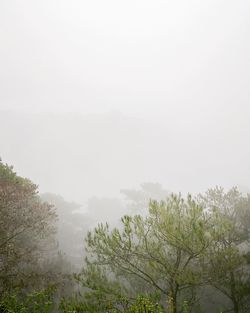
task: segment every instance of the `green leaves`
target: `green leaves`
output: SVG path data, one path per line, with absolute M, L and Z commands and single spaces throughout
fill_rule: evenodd
M 54 208 L 47 203 L 42 201 L 38 195 L 37 186 L 30 181 L 17 175 L 13 170 L 13 167 L 3 164 L 0 160 L 0 261 L 0 294 L 4 291 L 18 287 L 40 286 L 40 282 L 43 281 L 43 286 L 47 284 L 46 279 L 51 275 L 55 275 L 50 272 L 45 278 L 42 273 L 49 271 L 43 267 L 42 262 L 49 257 L 49 252 L 51 252 L 51 258 L 55 256 L 56 245 L 54 236 L 56 231 L 55 227 L 56 215 Z M 47 253 L 45 257 L 45 249 Z
M 250 200 L 249 195 L 245 197 L 234 187 L 226 193 L 223 188 L 217 187 L 214 189 L 209 189 L 205 195 L 200 195 L 198 199 L 210 214 L 214 220 L 213 237 L 212 243 L 207 250 L 207 256 L 205 264 L 205 268 L 210 274 L 210 284 L 222 292 L 231 301 L 234 312 L 247 312 L 250 308 L 250 298 L 244 290 L 248 289 L 250 281 L 250 277 L 249 273 L 250 269 L 246 256 L 249 250 L 250 228 Z
M 210 224 L 202 206 L 198 205 L 189 194 L 186 200 L 179 195 L 170 195 L 166 202 L 149 201 L 149 214 L 145 218 L 139 215 L 133 216 L 124 216 L 121 220 L 121 227 L 110 230 L 108 225 L 100 224 L 94 231 L 89 233 L 87 239 L 87 250 L 92 257 L 88 259 L 80 279 L 83 285 L 94 290 L 104 291 L 101 285 L 110 286 L 119 280 L 122 293 L 129 297 L 147 290 L 147 292 L 160 292 L 162 302 L 170 291 L 176 296 L 173 302 L 177 303 L 183 288 L 194 288 L 201 283 L 200 262 L 204 257 L 205 251 L 209 245 L 213 236 L 210 232 Z M 105 292 L 109 293 L 107 286 Z
M 53 295 L 56 290 L 52 287 L 47 288 L 47 289 L 39 291 L 34 291 L 26 295 L 23 294 L 19 291 L 14 292 L 10 293 L 4 293 L 0 300 L 0 311 L 7 313 L 48 313 L 52 312 L 54 307 L 53 300 Z
M 248 215 L 249 198 L 245 199 L 234 189 L 224 196 L 223 189 L 217 187 L 206 194 L 195 199 L 190 194 L 185 199 L 179 194 L 172 194 L 164 201 L 159 202 L 151 200 L 147 216 L 124 216 L 121 220 L 121 227 L 112 229 L 107 225 L 100 224 L 87 238 L 87 248 L 91 256 L 88 260 L 79 279 L 85 287 L 90 289 L 88 295 L 93 300 L 94 294 L 103 303 L 109 302 L 115 311 L 122 304 L 117 300 L 124 296 L 132 306 L 121 312 L 154 312 L 156 308 L 146 304 L 148 300 L 139 297 L 134 303 L 137 294 L 151 295 L 158 291 L 159 295 L 159 302 L 164 305 L 165 299 L 170 297 L 173 312 L 191 311 L 196 301 L 196 294 L 202 286 L 209 285 L 218 288 L 234 301 L 238 301 L 242 298 L 247 299 L 246 292 L 249 288 L 249 279 L 242 280 L 241 276 L 247 273 L 249 267 L 248 254 L 243 253 L 242 246 L 237 243 L 245 243 L 249 233 L 246 226 Z M 182 308 L 183 299 L 187 301 Z

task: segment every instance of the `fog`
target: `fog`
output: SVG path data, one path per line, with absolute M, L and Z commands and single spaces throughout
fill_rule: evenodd
M 183 191 L 200 191 L 216 184 L 228 187 L 233 185 L 250 186 L 249 175 L 250 148 L 248 144 L 250 109 L 249 105 L 250 59 L 250 26 L 249 21 L 250 5 L 248 1 L 141 1 L 44 1 L 0 1 L 0 110 L 0 152 L 3 160 L 14 165 L 20 174 L 27 176 L 40 185 L 40 190 L 58 193 L 69 199 L 84 202 L 89 196 L 118 196 L 121 188 L 136 188 L 143 182 L 161 182 L 168 190 Z
M 143 312 L 135 307 L 138 295 L 154 296 L 145 302 L 159 298 L 159 304 L 175 313 L 189 311 L 187 305 L 199 312 L 218 312 L 231 311 L 237 313 L 250 312 L 249 288 L 250 170 L 250 2 L 245 0 L 176 1 L 170 0 L 94 0 L 90 1 L 82 0 L 0 0 L 0 310 L 31 312 L 33 303 L 37 312 L 38 295 L 42 312 L 112 312 L 130 312 Z M 56 285 L 52 302 L 46 301 L 47 293 L 29 293 Z M 11 308 L 14 300 L 27 307 Z M 154 312 L 161 312 L 156 302 Z M 46 309 L 48 304 L 54 306 L 50 311 Z M 15 293 L 17 289 L 21 292 L 18 299 Z M 126 309 L 121 310 L 122 300 Z M 193 198 L 185 196 L 192 192 Z M 85 263 L 83 257 L 90 258 Z

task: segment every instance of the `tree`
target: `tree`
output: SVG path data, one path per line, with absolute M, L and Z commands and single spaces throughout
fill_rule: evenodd
M 50 193 L 46 193 L 41 195 L 41 199 L 52 205 L 56 207 L 58 217 L 56 222 L 57 232 L 56 237 L 58 241 L 59 245 L 59 249 L 64 253 L 66 258 L 70 261 L 74 268 L 74 270 L 79 270 L 82 265 L 83 255 L 82 238 L 86 235 L 89 221 L 84 214 L 79 212 L 81 205 L 73 202 L 69 202 L 64 200 L 62 196 Z
M 13 171 L 13 167 L 6 165 L 0 159 L 0 287 L 0 293 L 9 289 L 16 287 L 25 287 L 38 284 L 38 278 L 42 276 L 42 280 L 45 284 L 46 279 L 49 279 L 50 275 L 44 276 L 45 269 L 44 264 L 47 256 L 51 256 L 57 253 L 55 249 L 56 245 L 54 236 L 55 232 L 54 223 L 56 219 L 56 214 L 54 208 L 46 202 L 42 202 L 38 194 L 37 186 L 27 179 L 20 177 Z
M 159 201 L 165 201 L 165 200 L 170 194 L 170 192 L 164 189 L 161 184 L 157 183 L 145 182 L 146 183 L 142 183 L 139 190 L 129 189 L 122 189 L 121 192 L 126 197 L 126 201 L 130 202 L 129 203 L 129 206 L 133 212 L 142 210 L 146 211 L 148 207 L 148 203 L 149 203 L 151 199 Z
M 14 291 L 16 292 L 7 293 L 7 292 L 3 294 L 0 300 L 0 312 L 7 313 L 50 313 L 55 312 L 54 310 L 55 306 L 53 302 L 53 296 L 55 291 L 52 287 L 45 289 L 38 292 L 36 291 L 30 292 L 26 295 L 20 292 Z
M 234 313 L 245 312 L 249 312 L 250 308 L 250 257 L 249 253 L 250 233 L 250 195 L 243 197 L 241 193 L 235 187 L 226 192 L 220 187 L 208 190 L 204 195 L 199 195 L 199 203 L 212 212 L 218 216 L 219 223 L 220 227 L 224 227 L 225 231 L 221 237 L 218 237 L 210 247 L 207 256 L 207 261 L 206 265 L 210 278 L 210 284 L 218 290 L 231 301 Z
M 181 303 L 187 299 L 191 308 L 195 304 L 196 296 L 196 288 L 203 283 L 203 276 L 201 270 L 201 265 L 206 254 L 207 249 L 213 241 L 214 236 L 218 236 L 220 229 L 211 231 L 211 225 L 216 221 L 204 211 L 203 207 L 197 204 L 189 194 L 186 200 L 179 195 L 172 195 L 164 202 L 151 201 L 149 205 L 149 214 L 145 218 L 139 215 L 133 216 L 124 216 L 121 221 L 121 227 L 110 230 L 108 224 L 101 224 L 92 232 L 88 232 L 87 243 L 87 250 L 90 255 L 82 272 L 78 278 L 84 287 L 96 294 L 105 298 L 104 294 L 118 298 L 124 296 L 132 300 L 137 294 L 158 295 L 161 303 L 166 303 L 166 299 L 171 299 L 173 313 L 181 312 Z

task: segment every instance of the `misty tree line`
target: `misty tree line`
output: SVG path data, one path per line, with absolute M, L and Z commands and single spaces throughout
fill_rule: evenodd
M 128 212 L 116 224 L 103 222 L 95 226 L 93 230 L 88 231 L 88 224 L 92 223 L 90 216 L 80 214 L 78 204 L 65 202 L 62 197 L 49 194 L 39 195 L 37 186 L 29 180 L 17 175 L 12 167 L 0 161 L 0 312 L 8 313 L 29 312 L 94 313 L 113 312 L 136 313 L 200 313 L 223 312 L 246 313 L 250 311 L 250 195 L 242 195 L 236 187 L 226 192 L 218 186 L 201 195 L 184 197 L 180 194 L 171 194 L 156 184 L 143 184 L 141 190 L 122 190 L 129 204 Z M 94 208 L 101 204 L 93 198 L 89 203 L 89 208 Z M 106 201 L 108 206 L 119 205 Z

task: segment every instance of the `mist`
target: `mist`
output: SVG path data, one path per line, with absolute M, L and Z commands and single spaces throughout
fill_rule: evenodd
M 115 1 L 51 1 L 2 1 L 0 5 L 1 46 L 0 59 L 1 156 L 5 160 L 17 166 L 20 172 L 34 180 L 43 191 L 52 191 L 64 194 L 69 199 L 83 200 L 85 196 L 117 194 L 120 189 L 135 186 L 145 181 L 160 182 L 169 189 L 184 191 L 199 191 L 216 184 L 225 186 L 240 185 L 249 186 L 249 164 L 250 150 L 247 144 L 250 112 L 249 103 L 250 44 L 248 39 L 250 30 L 249 19 L 249 3 L 245 1 L 212 1 L 208 3 L 177 1 L 127 1 L 123 3 Z M 20 149 L 19 143 L 25 144 L 25 149 Z M 74 187 L 68 182 L 75 182 Z
M 8 171 L 3 164 L 13 165 L 18 177 L 27 178 L 37 186 L 37 193 L 42 201 L 55 207 L 58 220 L 54 222 L 56 236 L 54 240 L 72 268 L 68 272 L 79 271 L 83 264 L 86 233 L 101 223 L 109 222 L 110 227 L 122 227 L 119 221 L 124 214 L 147 216 L 150 200 L 165 201 L 172 194 L 192 195 L 205 194 L 208 189 L 223 186 L 225 194 L 219 189 L 213 192 L 225 200 L 235 194 L 232 187 L 236 186 L 242 197 L 248 197 L 250 192 L 250 148 L 249 144 L 250 124 L 250 1 L 194 1 L 130 0 L 126 1 L 34 0 L 2 0 L 0 4 L 0 158 L 4 170 Z M 0 248 L 0 274 L 1 270 L 1 252 Z M 62 268 L 69 268 L 63 263 Z

